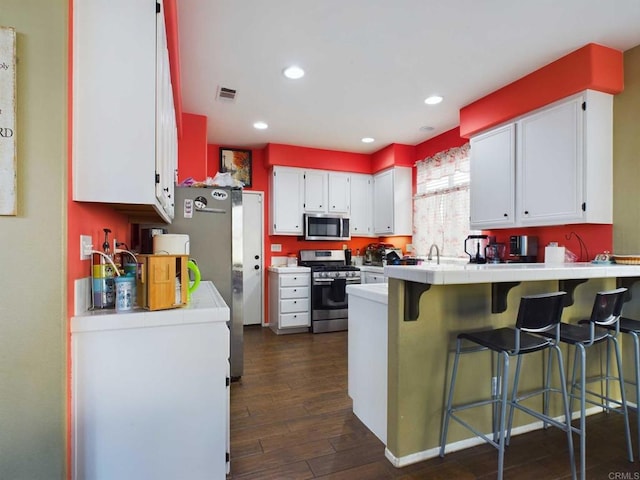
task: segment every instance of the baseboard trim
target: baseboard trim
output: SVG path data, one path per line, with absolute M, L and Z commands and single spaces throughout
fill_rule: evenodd
M 440 451 L 440 447 L 437 447 L 400 457 L 396 457 L 388 448 L 385 448 L 385 456 L 395 468 L 400 468 L 439 456 Z M 445 445 L 445 454 L 473 447 L 485 443 L 483 439 L 479 437 L 472 437 Z M 537 421 L 529 424 L 513 428 L 511 432 L 511 436 L 515 436 L 537 430 L 543 429 L 543 421 Z M 604 410 L 600 407 L 595 406 L 586 410 L 586 415 L 588 416 L 599 413 Z M 572 413 L 572 419 L 579 418 L 579 412 Z M 554 418 L 558 421 L 564 420 L 562 415 Z M 491 437 L 491 432 L 486 435 Z

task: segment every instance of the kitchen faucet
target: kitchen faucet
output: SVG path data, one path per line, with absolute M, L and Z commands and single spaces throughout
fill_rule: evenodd
M 435 247 L 437 259 L 437 263 L 439 266 L 440 262 L 440 259 L 439 248 L 435 243 L 430 246 L 430 247 L 427 259 L 429 261 L 433 260 L 432 259 L 432 252 L 434 247 Z

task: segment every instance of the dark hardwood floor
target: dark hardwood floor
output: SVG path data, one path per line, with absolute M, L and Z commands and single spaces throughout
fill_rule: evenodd
M 347 394 L 347 333 L 275 335 L 270 329 L 257 326 L 245 327 L 245 367 L 242 379 L 231 384 L 231 474 L 228 479 L 331 479 L 335 480 L 422 479 L 495 479 L 497 468 L 497 451 L 488 444 L 445 455 L 445 459 L 435 458 L 399 469 L 393 467 L 384 455 L 384 446 L 352 413 L 350 399 Z M 505 455 L 505 479 L 525 479 L 546 480 L 570 478 L 565 434 L 557 429 L 549 428 L 514 437 Z M 629 463 L 625 455 L 622 415 L 597 414 L 589 417 L 587 429 L 587 479 L 617 480 L 640 479 L 640 462 Z M 632 439 L 637 457 L 635 414 L 631 412 Z

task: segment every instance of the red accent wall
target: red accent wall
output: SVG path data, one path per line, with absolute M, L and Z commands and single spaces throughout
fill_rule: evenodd
M 208 147 L 207 144 L 207 116 L 184 113 L 182 115 L 184 128 L 182 136 L 178 140 L 178 183 L 182 182 L 186 179 L 190 177 L 197 181 L 205 181 L 207 174 Z
M 620 93 L 624 88 L 623 71 L 623 55 L 621 51 L 595 44 L 589 44 L 464 107 L 460 111 L 460 135 L 467 138 L 481 131 L 578 92 L 588 89 L 597 90 L 613 94 Z
M 496 242 L 508 244 L 510 235 L 530 235 L 538 237 L 538 262 L 543 262 L 545 249 L 549 242 L 557 242 L 559 246 L 564 246 L 579 257 L 577 261 L 585 262 L 593 260 L 596 255 L 605 251 L 612 252 L 613 225 L 577 224 L 571 225 L 536 227 L 487 231 L 482 233 L 496 236 Z M 572 233 L 577 234 L 583 241 L 586 247 L 586 253 L 584 249 L 580 258 L 581 249 L 579 240 Z
M 270 143 L 265 150 L 265 165 L 269 168 L 275 165 L 339 171 L 346 171 L 360 173 L 372 173 L 371 166 L 371 159 L 368 154 L 364 154 L 344 152 Z

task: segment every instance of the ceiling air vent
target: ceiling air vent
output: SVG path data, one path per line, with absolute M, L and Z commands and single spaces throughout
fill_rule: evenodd
M 224 87 L 219 87 L 218 92 L 218 99 L 227 101 L 231 101 L 235 100 L 236 96 L 236 91 L 237 90 Z

